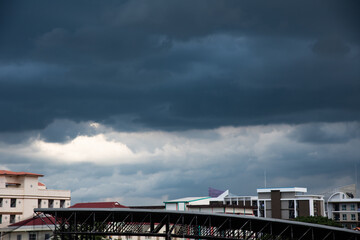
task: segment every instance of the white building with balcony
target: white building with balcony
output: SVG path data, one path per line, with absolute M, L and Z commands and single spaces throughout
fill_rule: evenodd
M 39 174 L 24 172 L 15 172 L 4 170 L 0 170 L 0 228 L 3 228 L 7 226 L 24 220 L 34 216 L 34 208 L 61 208 L 70 206 L 71 196 L 70 190 L 53 190 L 47 189 L 45 185 L 39 181 L 39 177 L 43 177 L 43 175 Z
M 344 228 L 354 229 L 360 226 L 360 198 L 354 198 L 354 195 L 351 193 L 339 192 L 335 192 L 328 198 L 327 203 L 327 212 L 328 218 L 332 219 L 340 223 Z

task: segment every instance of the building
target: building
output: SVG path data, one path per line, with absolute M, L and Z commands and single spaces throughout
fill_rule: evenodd
M 354 194 L 350 192 L 344 193 L 346 192 L 334 192 L 328 199 L 326 203 L 327 211 L 328 218 L 332 219 L 340 223 L 344 228 L 354 229 L 360 226 L 360 198 L 354 198 Z
M 217 194 L 213 195 L 210 193 L 213 189 L 209 189 L 209 196 L 199 197 L 189 197 L 166 201 L 165 202 L 165 210 L 190 211 L 195 211 L 215 213 L 227 213 L 243 215 L 256 215 L 257 211 L 257 197 L 249 196 L 237 196 L 230 193 L 229 190 L 217 192 Z
M 117 202 L 88 202 L 86 203 L 79 203 L 75 204 L 69 208 L 129 208 Z
M 257 189 L 258 196 L 238 196 L 230 193 L 229 190 L 217 192 L 219 195 L 211 196 L 210 197 L 212 189 L 209 189 L 209 196 L 205 197 L 190 197 L 177 199 L 164 202 L 166 210 L 191 211 L 195 211 L 219 213 L 227 213 L 243 215 L 251 215 L 259 217 L 264 217 L 284 219 L 292 219 L 298 216 L 325 216 L 324 199 L 322 195 L 309 195 L 306 188 L 291 187 L 289 188 L 261 188 Z
M 307 188 L 293 187 L 288 188 L 261 188 L 257 189 L 258 197 L 258 216 L 261 217 L 277 218 L 282 219 L 293 219 L 299 216 L 325 216 L 324 199 L 322 195 L 307 195 Z
M 4 170 L 0 170 L 0 229 L 7 227 L 7 226 L 27 219 L 33 217 L 34 212 L 34 208 L 62 208 L 70 206 L 71 194 L 69 190 L 53 190 L 47 189 L 45 185 L 39 181 L 39 177 L 43 177 L 43 175 L 39 174 L 24 172 L 15 172 Z
M 12 224 L 5 228 L 3 228 L 1 239 L 12 240 L 35 240 L 40 239 L 49 240 L 53 236 L 54 224 L 55 220 L 53 217 L 49 218 L 43 218 L 42 220 L 39 216 L 35 216 L 28 219 Z

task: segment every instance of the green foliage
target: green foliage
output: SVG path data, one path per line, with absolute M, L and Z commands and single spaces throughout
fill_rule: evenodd
M 339 223 L 333 220 L 326 217 L 320 216 L 309 216 L 305 217 L 298 217 L 294 219 L 295 221 L 311 223 L 325 225 L 337 227 L 343 227 Z

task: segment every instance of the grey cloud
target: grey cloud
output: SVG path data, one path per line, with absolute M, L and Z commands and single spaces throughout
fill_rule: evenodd
M 289 137 L 298 141 L 307 143 L 322 144 L 341 143 L 345 143 L 349 141 L 360 137 L 360 127 L 358 123 L 354 122 L 353 123 L 343 124 L 327 124 L 315 123 L 311 124 L 301 125 L 297 127 L 290 133 L 289 132 Z
M 321 192 L 327 189 L 351 183 L 356 180 L 353 174 L 353 167 L 358 161 L 360 137 L 358 131 L 359 122 L 332 123 L 312 124 L 298 126 L 286 125 L 271 125 L 267 127 L 246 127 L 242 129 L 208 130 L 202 130 L 173 133 L 170 139 L 165 133 L 155 136 L 140 132 L 137 136 L 131 133 L 120 136 L 117 140 L 127 145 L 136 145 L 135 148 L 141 149 L 145 148 L 160 149 L 165 145 L 177 146 L 184 155 L 179 157 L 175 154 L 168 154 L 151 157 L 145 157 L 147 161 L 140 163 L 133 163 L 104 165 L 100 163 L 96 164 L 88 162 L 80 163 L 53 162 L 52 159 L 39 160 L 30 158 L 25 155 L 16 157 L 4 154 L 2 150 L 7 146 L 3 144 L 0 149 L 2 165 L 14 171 L 27 171 L 45 174 L 43 181 L 49 188 L 62 189 L 71 189 L 73 193 L 73 203 L 84 201 L 98 201 L 102 199 L 113 199 L 121 196 L 128 205 L 130 197 L 138 202 L 146 196 L 161 203 L 161 197 L 167 195 L 171 198 L 206 195 L 209 186 L 225 189 L 230 189 L 234 193 L 247 195 L 255 193 L 256 188 L 264 186 L 264 171 L 266 169 L 268 186 L 280 187 L 295 186 L 303 186 Z M 324 136 L 306 141 L 299 140 L 295 137 L 308 134 L 315 129 L 320 129 Z M 196 151 L 187 151 L 186 147 L 193 144 Z M 151 146 L 147 145 L 148 140 L 158 143 Z M 61 121 L 58 126 L 65 124 L 79 126 Z M 139 138 L 143 138 L 143 142 L 135 140 Z M 322 144 L 314 144 L 315 140 Z M 358 132 L 352 135 L 348 132 Z M 348 141 L 346 135 L 351 135 Z M 204 135 L 211 136 L 203 139 Z M 333 178 L 334 174 L 340 177 Z M 181 135 L 184 139 L 178 139 Z
M 4 132 L 0 134 L 0 145 L 4 143 L 7 144 L 22 144 L 26 143 L 31 139 L 37 138 L 36 137 L 40 134 L 36 131 L 25 131 L 23 132 Z
M 350 49 L 351 48 L 338 37 L 328 37 L 330 38 L 326 38 L 318 40 L 314 45 L 312 49 L 315 53 L 321 55 L 319 56 L 332 57 L 342 57 L 349 53 Z
M 68 120 L 56 120 L 56 121 L 50 124 L 44 129 L 40 132 L 39 137 L 47 142 L 63 142 L 74 139 L 75 138 L 80 135 L 84 135 L 89 136 L 95 135 L 97 132 L 96 128 L 91 127 L 89 122 L 83 123 L 78 123 L 72 122 Z
M 234 1 L 174 1 L 110 1 L 105 4 L 82 1 L 76 3 L 69 1 L 61 4 L 45 2 L 41 5 L 17 2 L 3 3 L 4 21 L 0 26 L 0 30 L 4 38 L 0 39 L 0 105 L 3 117 L 0 121 L 0 132 L 17 132 L 43 129 L 57 119 L 66 119 L 77 122 L 98 121 L 117 128 L 129 126 L 133 129 L 153 128 L 171 130 L 219 127 L 225 125 L 245 125 L 279 123 L 297 123 L 317 121 L 351 121 L 359 119 L 358 69 L 355 57 L 359 48 L 356 20 L 358 16 L 354 10 L 359 5 L 351 0 L 345 5 L 331 0 L 325 5 L 319 2 L 290 3 L 285 0 L 270 4 L 263 1 L 244 2 Z M 343 56 L 329 59 L 315 57 L 313 53 L 329 56 Z M 329 38 L 325 36 L 341 36 L 341 38 Z

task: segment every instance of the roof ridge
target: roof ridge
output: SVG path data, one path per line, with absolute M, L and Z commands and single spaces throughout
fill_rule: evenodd
M 0 175 L 9 175 L 24 176 L 35 176 L 42 177 L 45 175 L 35 173 L 25 172 L 21 171 L 23 172 L 17 172 L 6 170 L 0 170 Z

